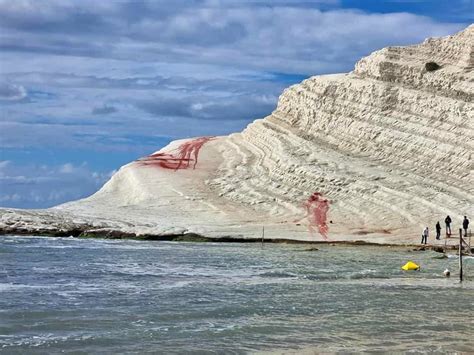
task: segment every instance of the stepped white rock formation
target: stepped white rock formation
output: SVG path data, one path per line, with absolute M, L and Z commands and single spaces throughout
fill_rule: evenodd
M 112 231 L 134 235 L 172 236 L 192 233 L 211 238 L 261 238 L 263 226 L 266 238 L 314 241 L 361 240 L 378 243 L 418 243 L 422 228 L 451 215 L 456 229 L 464 215 L 474 217 L 474 24 L 454 36 L 428 39 L 421 44 L 407 47 L 387 47 L 359 60 L 352 73 L 315 76 L 285 90 L 280 97 L 276 109 L 267 117 L 255 121 L 242 132 L 223 137 L 205 137 L 175 142 L 148 157 L 124 166 L 95 194 L 88 198 L 45 210 L 1 210 L 0 230 L 4 233 L 87 233 L 102 235 Z

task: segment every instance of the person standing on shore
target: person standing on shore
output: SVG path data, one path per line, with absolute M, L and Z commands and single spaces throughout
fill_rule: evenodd
M 422 237 L 421 244 L 427 244 L 427 239 L 429 234 L 429 230 L 427 226 L 423 231 L 422 233 Z
M 463 222 L 464 236 L 465 237 L 467 237 L 467 231 L 469 224 L 469 219 L 468 221 L 467 216 L 464 216 Z
M 451 235 L 451 223 L 452 221 L 449 215 L 445 218 L 446 230 L 446 235 L 449 236 Z
M 440 240 L 441 230 L 440 222 L 438 221 L 436 224 L 435 229 L 436 227 L 436 239 L 439 240 Z

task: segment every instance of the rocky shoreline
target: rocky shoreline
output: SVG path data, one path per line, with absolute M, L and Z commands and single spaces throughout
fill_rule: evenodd
M 92 230 L 82 229 L 60 230 L 43 230 L 39 229 L 34 231 L 27 230 L 21 229 L 0 229 L 0 236 L 33 236 L 63 238 L 72 238 L 86 239 L 90 238 L 99 239 L 115 239 L 119 240 L 126 239 L 144 241 L 162 241 L 185 242 L 202 242 L 225 243 L 261 243 L 284 244 L 315 245 L 346 246 L 367 246 L 391 248 L 409 248 L 413 251 L 432 251 L 444 253 L 448 250 L 458 250 L 458 246 L 451 244 L 444 246 L 429 244 L 425 245 L 411 244 L 375 243 L 362 240 L 357 240 L 351 241 L 347 240 L 318 240 L 306 241 L 292 239 L 276 238 L 265 238 L 262 242 L 262 238 L 226 236 L 218 237 L 208 237 L 194 233 L 172 234 L 165 235 L 128 233 L 116 230 Z M 474 253 L 474 248 L 472 248 L 470 253 Z

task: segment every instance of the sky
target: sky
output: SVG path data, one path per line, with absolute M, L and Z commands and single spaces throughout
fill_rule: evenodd
M 283 89 L 310 76 L 351 71 L 359 58 L 385 46 L 416 44 L 426 38 L 453 34 L 473 23 L 474 0 L 316 0 L 312 1 L 286 0 L 158 0 L 152 1 L 98 0 L 0 0 L 0 207 L 43 208 L 88 196 L 98 190 L 120 166 L 158 150 L 174 139 L 207 135 L 224 135 L 242 130 L 247 124 L 272 112 Z

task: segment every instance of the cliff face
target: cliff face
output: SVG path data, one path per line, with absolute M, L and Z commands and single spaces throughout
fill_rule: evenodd
M 257 157 L 258 162 L 251 164 L 236 163 L 227 176 L 223 175 L 216 183 L 223 192 L 229 183 L 236 189 L 224 195 L 243 202 L 249 194 L 257 192 L 263 209 L 269 210 L 276 205 L 272 197 L 283 204 L 289 203 L 294 206 L 315 191 L 320 192 L 331 201 L 330 214 L 332 219 L 339 222 L 332 228 L 337 231 L 340 222 L 349 230 L 373 231 L 383 229 L 396 233 L 426 224 L 431 226 L 447 214 L 458 216 L 473 213 L 474 180 L 473 173 L 474 133 L 474 54 L 474 25 L 457 35 L 439 39 L 430 39 L 417 46 L 385 48 L 359 61 L 352 73 L 314 77 L 288 89 L 281 95 L 277 108 L 269 117 L 251 124 L 243 133 L 229 137 L 236 149 L 227 156 L 238 156 L 238 150 L 244 151 L 245 158 Z M 441 68 L 428 72 L 425 67 L 428 62 L 437 63 Z M 245 176 L 256 177 L 251 185 L 245 181 Z
M 432 226 L 448 214 L 453 218 L 456 229 L 463 215 L 474 216 L 474 179 L 473 166 L 474 144 L 474 24 L 456 35 L 428 40 L 416 46 L 384 48 L 359 61 L 351 73 L 312 77 L 283 91 L 275 110 L 270 116 L 252 123 L 243 132 L 224 137 L 206 137 L 175 142 L 150 156 L 122 167 L 101 190 L 89 198 L 40 212 L 2 210 L 2 230 L 45 228 L 67 228 L 117 230 L 130 233 L 159 235 L 193 233 L 214 237 L 259 237 L 264 225 L 266 237 L 308 240 L 362 239 L 377 242 L 415 242 L 425 225 Z

